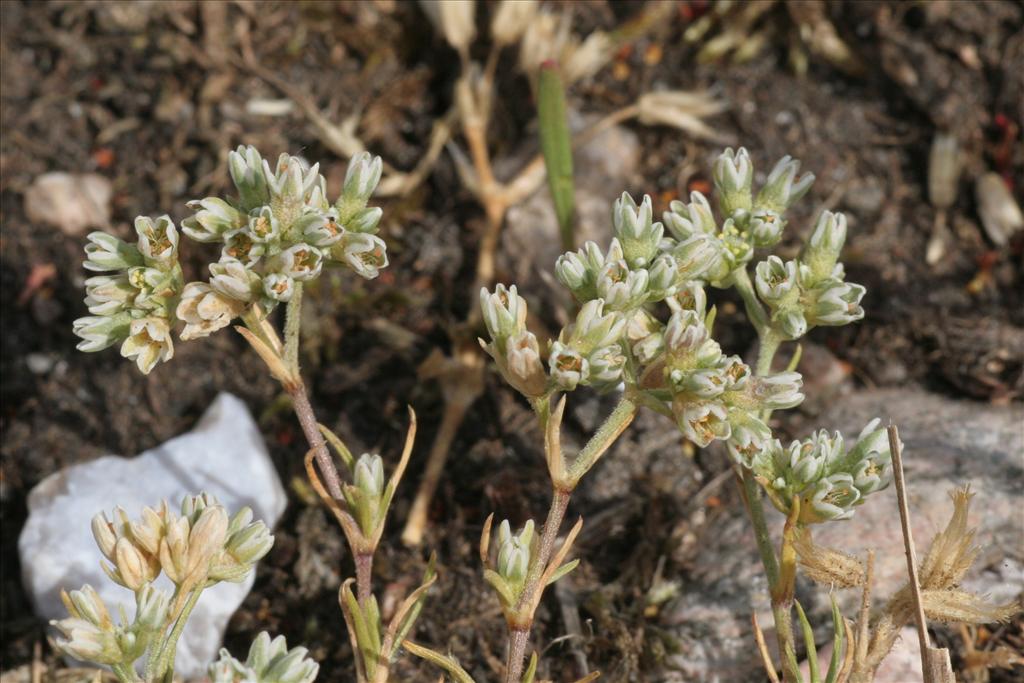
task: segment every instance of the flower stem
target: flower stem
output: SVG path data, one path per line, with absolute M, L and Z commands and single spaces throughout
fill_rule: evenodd
M 755 328 L 759 336 L 764 339 L 771 326 L 767 313 L 756 295 L 748 273 L 744 265 L 733 272 L 731 278 L 733 284 L 743 300 L 748 318 Z
M 160 648 L 156 661 L 156 665 L 153 669 L 153 674 L 158 677 L 169 671 L 173 672 L 173 667 L 177 642 L 180 637 L 186 623 L 202 592 L 202 587 L 197 587 L 192 592 L 183 607 L 171 631 Z
M 555 487 L 552 494 L 552 499 L 539 544 L 536 558 L 531 564 L 522 593 L 516 607 L 517 612 L 534 601 L 534 593 L 538 590 L 542 591 L 544 587 L 540 585 L 540 580 L 553 552 L 558 531 L 562 522 L 572 493 Z M 520 683 L 527 644 L 533 615 L 531 614 L 527 623 L 510 628 L 505 683 Z

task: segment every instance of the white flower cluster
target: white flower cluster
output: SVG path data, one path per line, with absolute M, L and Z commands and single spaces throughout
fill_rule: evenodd
M 137 247 L 101 232 L 90 234 L 85 268 L 111 274 L 88 279 L 86 303 L 92 316 L 76 320 L 74 330 L 83 340 L 77 348 L 84 351 L 97 351 L 120 342 L 122 355 L 135 359 L 141 372 L 148 373 L 158 362 L 173 357 L 171 330 L 178 321 L 185 324 L 179 335 L 183 341 L 205 336 L 224 327 L 249 308 L 257 305 L 265 312 L 291 299 L 298 283 L 316 279 L 326 265 L 341 264 L 370 280 L 388 265 L 385 243 L 377 234 L 382 209 L 366 205 L 381 177 L 382 161 L 364 152 L 351 160 L 340 197 L 332 205 L 326 197 L 326 182 L 315 164 L 309 168 L 302 159 L 282 153 L 274 170 L 251 145 L 229 153 L 228 165 L 239 196 L 233 200 L 211 197 L 187 203 L 193 214 L 182 221 L 182 232 L 195 241 L 222 244 L 219 261 L 209 264 L 210 280 L 184 284 L 177 256 L 179 234 L 169 217 L 136 219 Z
M 891 456 L 886 431 L 878 426 L 880 421 L 876 418 L 864 428 L 851 448 L 845 449 L 843 437 L 837 432 L 830 435 L 824 429 L 805 440 L 792 442 L 788 447 L 783 447 L 779 440 L 774 440 L 754 458 L 751 466 L 775 506 L 785 514 L 789 515 L 795 502 L 799 500 L 799 521 L 806 524 L 853 517 L 855 507 L 863 503 L 866 496 L 887 486 L 891 477 Z
M 179 616 L 169 612 L 170 596 L 152 585 L 162 571 L 176 587 L 175 595 L 188 596 L 222 581 L 241 582 L 272 546 L 273 538 L 263 521 L 252 522 L 252 511 L 245 507 L 231 518 L 213 496 L 205 493 L 183 499 L 180 515 L 170 510 L 165 501 L 155 508 L 144 508 L 140 519 L 132 521 L 121 507 L 116 508 L 111 519 L 103 512 L 92 519 L 92 531 L 99 549 L 109 563 L 100 563 L 109 579 L 135 592 L 136 614 L 131 622 L 122 613 L 121 624 L 115 625 L 99 595 L 89 586 L 62 596 L 70 617 L 52 623 L 63 635 L 55 641 L 57 649 L 79 660 L 130 669 L 135 661 L 147 653 L 153 656 L 165 637 L 171 621 Z

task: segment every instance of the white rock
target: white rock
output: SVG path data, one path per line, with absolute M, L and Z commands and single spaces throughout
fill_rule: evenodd
M 191 431 L 132 458 L 110 455 L 66 468 L 45 478 L 28 496 L 29 517 L 18 541 L 24 584 L 40 617 L 53 620 L 67 616 L 59 597 L 61 588 L 76 589 L 87 583 L 97 589 L 111 611 L 121 602 L 132 615 L 135 603 L 130 591 L 107 580 L 100 567 L 101 554 L 93 539 L 89 522 L 96 513 L 121 505 L 134 519 L 145 505 L 151 506 L 165 498 L 175 509 L 185 495 L 206 491 L 215 495 L 231 514 L 243 506 L 251 507 L 256 517 L 272 528 L 285 510 L 286 496 L 257 427 L 242 400 L 222 392 Z M 203 592 L 177 649 L 176 672 L 185 677 L 201 675 L 218 650 L 228 620 L 251 589 L 254 575 L 241 584 L 223 583 Z M 171 585 L 163 575 L 157 583 L 166 589 Z
M 107 228 L 110 222 L 110 202 L 113 192 L 111 182 L 103 176 L 96 174 L 74 175 L 62 172 L 50 172 L 37 177 L 25 193 L 25 210 L 30 221 L 52 224 L 71 236 L 80 234 L 87 228 Z

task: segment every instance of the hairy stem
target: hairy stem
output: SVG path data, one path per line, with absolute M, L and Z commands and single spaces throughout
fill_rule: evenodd
M 354 560 L 356 572 L 357 598 L 360 607 L 365 607 L 366 602 L 372 597 L 372 576 L 373 554 L 360 552 L 355 554 Z
M 156 665 L 153 669 L 154 675 L 158 677 L 169 671 L 173 672 L 174 657 L 176 649 L 176 644 L 182 633 L 185 625 L 202 592 L 202 588 L 198 587 L 193 590 L 181 611 L 172 629 L 161 646 L 156 659 Z
M 764 339 L 771 326 L 767 312 L 757 297 L 745 266 L 735 269 L 731 277 L 733 284 L 743 300 L 747 315 L 760 337 Z
M 292 399 L 294 411 L 299 421 L 305 436 L 311 448 L 314 449 L 315 457 L 324 480 L 327 490 L 331 496 L 337 500 L 343 500 L 341 485 L 341 478 L 330 454 L 325 440 L 321 432 L 307 393 L 305 385 L 301 381 L 293 385 L 289 385 L 285 387 Z
M 553 553 L 556 539 L 570 499 L 571 492 L 555 488 L 552 495 L 552 499 L 539 544 L 536 558 L 531 564 L 522 593 L 516 607 L 517 611 L 534 601 L 534 592 L 544 589 L 540 582 L 544 571 Z M 530 623 L 517 625 L 509 630 L 508 654 L 505 683 L 519 683 L 522 675 L 524 658 L 532 621 L 531 613 Z

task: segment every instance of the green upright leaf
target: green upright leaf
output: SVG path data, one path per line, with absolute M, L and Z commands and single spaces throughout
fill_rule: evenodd
M 799 601 L 794 601 L 795 606 L 805 642 L 807 653 L 809 672 L 811 683 L 821 683 L 819 668 L 813 630 Z
M 832 655 L 827 673 L 825 679 L 825 683 L 836 683 L 839 672 L 842 659 L 841 653 L 844 648 L 845 636 L 845 625 L 834 596 L 831 596 L 832 608 L 832 614 L 834 630 L 834 639 Z
M 547 171 L 548 180 L 564 249 L 569 250 L 574 248 L 573 222 L 574 218 L 574 195 L 572 145 L 566 112 L 564 87 L 559 69 L 555 63 L 548 61 L 541 66 L 539 79 L 538 100 L 541 148 Z

